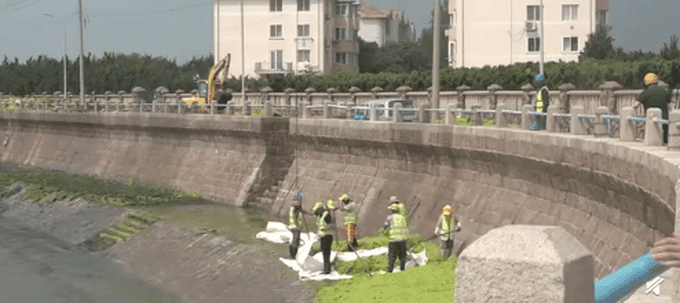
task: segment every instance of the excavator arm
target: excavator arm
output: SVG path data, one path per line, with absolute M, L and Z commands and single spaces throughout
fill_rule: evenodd
M 228 54 L 214 66 L 211 69 L 208 80 L 208 90 L 209 90 L 207 98 L 207 102 L 214 100 L 215 96 L 215 83 L 217 79 L 218 74 L 223 70 L 228 73 L 230 62 L 230 54 Z

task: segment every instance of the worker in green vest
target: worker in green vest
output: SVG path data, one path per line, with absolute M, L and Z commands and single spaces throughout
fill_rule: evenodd
M 389 231 L 388 258 L 388 263 L 387 272 L 392 272 L 397 257 L 399 258 L 401 271 L 405 270 L 407 251 L 406 243 L 409 233 L 406 217 L 399 212 L 399 205 L 395 202 L 390 202 L 388 209 L 392 211 L 392 214 L 388 216 L 383 226 Z
M 403 215 L 406 219 L 408 224 L 409 219 L 407 215 L 406 207 L 405 207 L 404 203 L 399 200 L 396 196 L 391 196 L 389 200 L 390 206 L 393 202 L 394 203 L 397 205 L 399 214 Z
M 547 110 L 550 104 L 549 99 L 549 91 L 546 85 L 547 84 L 544 75 L 540 74 L 537 74 L 534 79 L 534 85 L 537 87 L 541 87 L 537 93 L 536 98 L 536 113 L 547 113 Z M 544 130 L 546 127 L 546 116 L 536 116 L 537 125 L 540 130 Z
M 344 212 L 344 216 L 345 234 L 347 238 L 349 251 L 355 251 L 358 245 L 356 238 L 357 216 L 357 206 L 355 202 L 351 200 L 347 194 L 343 194 L 339 199 L 343 206 L 341 210 Z
M 302 204 L 300 199 L 296 197 L 293 203 L 290 207 L 289 212 L 288 229 L 293 233 L 293 237 L 290 244 L 289 249 L 290 254 L 291 258 L 295 258 L 297 254 L 298 249 L 300 242 L 301 224 L 302 222 L 301 213 L 309 214 L 302 209 Z
M 333 232 L 331 224 L 332 222 L 331 212 L 324 206 L 323 202 L 318 201 L 313 204 L 312 210 L 317 217 L 318 235 L 320 238 L 320 244 L 323 255 L 323 259 L 324 265 L 323 274 L 330 274 L 331 270 L 331 265 L 330 258 L 331 248 L 333 240 L 332 232 Z
M 457 232 L 461 230 L 460 223 L 457 218 L 452 215 L 454 208 L 450 205 L 445 205 L 440 216 L 435 228 L 434 233 L 440 237 L 441 243 L 442 253 L 445 260 L 449 258 L 452 253 L 454 238 L 454 232 Z

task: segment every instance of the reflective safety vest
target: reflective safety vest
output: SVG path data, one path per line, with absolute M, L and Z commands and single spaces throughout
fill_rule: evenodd
M 546 89 L 547 92 L 547 87 L 543 86 L 538 92 L 537 95 L 536 108 L 536 112 L 542 112 L 543 110 L 543 92 L 542 94 L 543 89 Z
M 454 238 L 453 229 L 455 222 L 455 218 L 454 220 L 452 216 L 446 217 L 448 216 L 441 215 L 441 220 L 442 222 L 440 227 L 439 236 L 442 241 L 451 240 L 455 239 Z
M 350 224 L 355 224 L 357 223 L 356 204 L 355 205 L 353 201 L 352 203 L 348 204 L 347 211 L 344 215 L 344 223 L 345 225 Z
M 323 215 L 317 218 L 318 233 L 319 237 L 324 237 L 322 236 L 330 235 L 332 232 L 332 227 L 328 224 L 326 223 L 325 218 L 331 214 L 327 211 L 324 211 Z
M 300 212 L 293 207 L 291 207 L 289 213 L 289 229 L 294 230 L 300 229 L 299 225 L 300 221 Z
M 392 224 L 389 233 L 389 241 L 400 241 L 407 240 L 409 232 L 408 227 L 405 216 L 400 214 L 396 213 L 392 215 Z

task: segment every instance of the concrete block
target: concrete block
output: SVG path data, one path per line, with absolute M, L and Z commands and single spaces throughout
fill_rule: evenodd
M 524 106 L 523 104 L 521 111 L 522 111 L 521 118 L 521 129 L 525 130 L 529 130 L 532 120 L 530 115 L 528 114 L 533 110 L 533 106 L 529 104 L 525 104 Z
M 458 279 L 456 292 L 457 302 L 576 302 L 582 303 L 594 302 L 593 255 L 577 240 L 561 227 L 553 226 L 508 225 L 492 230 L 472 243 L 463 251 L 458 260 Z
M 402 108 L 402 104 L 400 103 L 395 103 L 394 106 L 392 118 L 393 118 L 392 121 L 394 123 L 398 123 L 403 122 L 403 113 L 401 112 Z
M 507 120 L 505 113 L 502 111 L 507 109 L 506 104 L 502 103 L 501 103 L 496 106 L 496 127 L 503 128 L 504 128 L 508 127 L 508 123 Z
M 629 121 L 628 118 L 634 115 L 634 109 L 631 107 L 624 107 L 621 111 L 619 128 L 620 140 L 625 142 L 628 141 L 635 141 L 636 137 L 637 130 L 636 129 L 636 125 L 633 121 Z
M 662 124 L 658 123 L 657 120 L 662 118 L 661 113 L 661 109 L 657 108 L 649 108 L 646 114 L 645 133 L 644 144 L 650 146 L 663 146 L 663 131 Z
M 595 113 L 595 119 L 593 128 L 593 132 L 595 137 L 603 137 L 608 136 L 607 129 L 606 129 L 604 120 L 602 116 L 608 114 L 609 110 L 606 106 L 601 106 L 596 108 Z
M 669 117 L 668 146 L 667 144 L 668 149 L 676 149 L 674 150 L 680 149 L 680 110 L 674 110 L 669 113 Z

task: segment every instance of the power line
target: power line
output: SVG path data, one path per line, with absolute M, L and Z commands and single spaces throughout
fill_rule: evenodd
M 144 12 L 142 13 L 105 13 L 89 12 L 89 14 L 101 16 L 145 16 L 153 14 L 166 13 L 178 11 L 195 7 L 209 5 L 211 5 L 215 2 L 205 2 L 207 3 L 202 3 L 193 5 L 180 7 L 164 10 Z
M 36 0 L 32 2 L 27 3 L 23 3 L 27 1 L 25 0 L 21 0 L 21 2 L 11 6 L 7 5 L 3 6 L 8 9 L 6 9 L 0 10 L 0 16 L 17 11 L 22 9 L 33 5 L 34 4 L 44 1 L 45 0 Z

